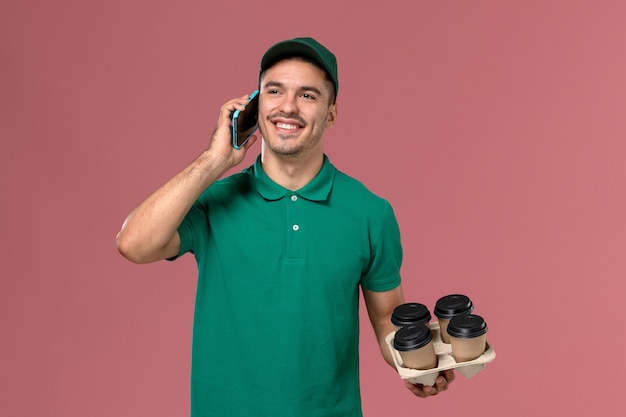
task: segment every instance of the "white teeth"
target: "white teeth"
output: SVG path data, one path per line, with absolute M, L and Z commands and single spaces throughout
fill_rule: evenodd
M 282 129 L 293 130 L 297 129 L 299 127 L 296 125 L 294 125 L 282 123 L 276 123 L 276 126 Z

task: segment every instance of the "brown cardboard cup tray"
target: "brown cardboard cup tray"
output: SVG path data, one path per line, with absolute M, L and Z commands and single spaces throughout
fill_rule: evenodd
M 479 357 L 471 361 L 457 363 L 454 359 L 451 353 L 451 345 L 442 342 L 439 325 L 436 321 L 428 324 L 433 333 L 434 348 L 438 359 L 438 367 L 425 370 L 419 370 L 407 368 L 403 366 L 403 362 L 399 352 L 393 346 L 395 331 L 386 336 L 386 341 L 392 355 L 397 370 L 401 378 L 409 381 L 414 384 L 421 384 L 429 386 L 433 386 L 437 377 L 441 371 L 452 369 L 456 370 L 467 378 L 471 378 L 476 374 L 484 369 L 487 364 L 495 359 L 496 354 L 492 346 L 487 341 L 487 350 Z

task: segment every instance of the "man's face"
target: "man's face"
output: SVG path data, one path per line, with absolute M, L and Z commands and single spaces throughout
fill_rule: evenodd
M 336 104 L 331 104 L 330 99 L 333 88 L 332 84 L 326 79 L 324 71 L 312 64 L 296 59 L 287 59 L 277 63 L 263 73 L 260 81 L 259 120 L 259 127 L 267 148 L 272 152 L 279 155 L 297 155 L 310 154 L 316 152 L 323 153 L 323 130 L 335 124 L 337 113 Z

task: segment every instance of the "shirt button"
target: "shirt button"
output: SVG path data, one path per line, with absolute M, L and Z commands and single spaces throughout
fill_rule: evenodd
M 292 226 L 292 228 L 294 231 L 298 231 L 299 229 L 299 225 L 296 224 Z
M 298 197 L 296 195 L 292 195 L 291 198 L 291 200 L 295 202 L 296 200 L 297 202 Z

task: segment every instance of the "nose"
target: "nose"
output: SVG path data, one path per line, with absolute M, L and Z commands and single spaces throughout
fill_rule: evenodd
M 292 94 L 285 94 L 282 98 L 281 102 L 279 104 L 279 109 L 282 113 L 289 114 L 296 114 L 298 110 L 297 109 L 297 99 L 296 95 Z

